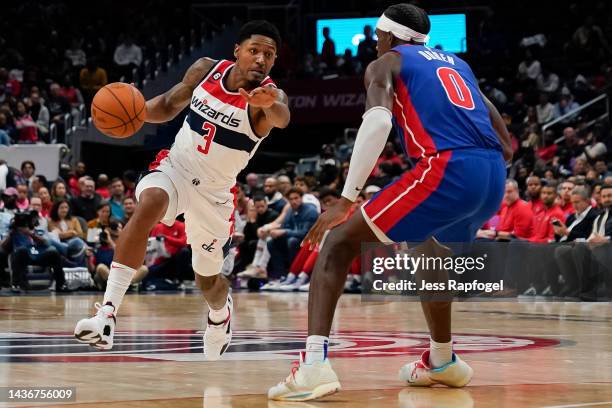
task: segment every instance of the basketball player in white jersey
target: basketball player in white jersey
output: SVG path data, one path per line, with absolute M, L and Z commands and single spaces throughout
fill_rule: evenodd
M 182 81 L 165 93 L 146 102 L 146 122 L 159 123 L 170 121 L 189 105 L 189 111 L 171 149 L 161 151 L 149 168 L 150 172 L 140 180 L 136 188 L 137 210 L 124 229 L 117 245 L 102 305 L 96 304 L 98 311 L 94 317 L 78 321 L 75 330 L 75 338 L 100 350 L 112 349 L 117 312 L 136 270 L 143 263 L 149 232 L 160 221 L 171 226 L 178 214 L 184 214 L 188 241 L 193 251 L 192 261 L 197 283 L 209 307 L 209 311 L 204 338 L 204 352 L 208 360 L 218 360 L 230 343 L 232 331 L 231 322 L 233 308 L 228 283 L 220 274 L 221 267 L 228 250 L 233 231 L 234 213 L 234 188 L 238 173 L 246 166 L 261 142 L 274 127 L 285 128 L 291 119 L 286 94 L 277 88 L 268 75 L 275 61 L 280 44 L 280 33 L 271 23 L 259 20 L 246 23 L 241 29 L 234 51 L 235 61 L 201 58 L 188 69 Z

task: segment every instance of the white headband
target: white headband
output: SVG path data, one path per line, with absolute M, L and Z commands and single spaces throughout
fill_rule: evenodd
M 390 19 L 383 14 L 379 18 L 375 27 L 382 31 L 391 33 L 398 38 L 405 41 L 414 41 L 420 43 L 425 43 L 429 40 L 429 36 L 424 34 L 419 33 L 413 30 Z

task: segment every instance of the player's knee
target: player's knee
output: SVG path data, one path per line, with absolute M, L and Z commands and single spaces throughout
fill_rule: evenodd
M 169 201 L 168 193 L 160 188 L 146 188 L 140 195 L 138 205 L 133 217 L 135 222 L 144 222 L 157 223 L 164 215 L 167 209 Z
M 352 260 L 358 252 L 359 244 L 356 244 L 352 238 L 340 229 L 333 229 L 328 235 L 320 252 L 320 255 L 333 261 L 345 262 L 346 259 Z
M 202 275 L 196 272 L 195 277 L 196 275 L 196 282 L 202 291 L 207 291 L 213 288 L 218 282 L 223 277 L 219 273 L 215 275 L 209 276 Z

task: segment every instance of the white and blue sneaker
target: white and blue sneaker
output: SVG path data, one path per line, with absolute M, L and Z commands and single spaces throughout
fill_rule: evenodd
M 452 361 L 439 368 L 432 368 L 429 364 L 429 359 L 430 351 L 426 350 L 422 355 L 420 360 L 404 365 L 400 370 L 399 375 L 399 379 L 406 382 L 411 386 L 419 386 L 428 387 L 436 384 L 440 384 L 458 388 L 463 387 L 469 383 L 473 375 L 473 371 L 471 367 L 454 353 L 452 355 Z

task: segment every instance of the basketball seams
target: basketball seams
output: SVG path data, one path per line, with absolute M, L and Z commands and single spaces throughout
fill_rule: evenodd
M 116 115 L 106 111 L 105 110 L 100 108 L 99 106 L 92 102 L 92 107 L 94 107 L 98 110 L 121 121 L 123 125 L 119 125 L 109 128 L 98 128 L 101 130 L 113 129 L 117 128 L 121 126 L 125 127 L 125 130 L 127 130 L 127 123 L 120 117 Z M 98 127 L 97 125 L 96 123 L 96 127 Z
M 130 120 L 129 124 L 130 123 L 133 129 L 134 133 L 136 133 L 136 130 L 131 117 L 129 113 L 121 101 L 114 93 L 110 88 L 106 87 L 105 87 L 101 89 L 104 89 L 110 93 L 113 97 L 120 105 Z

